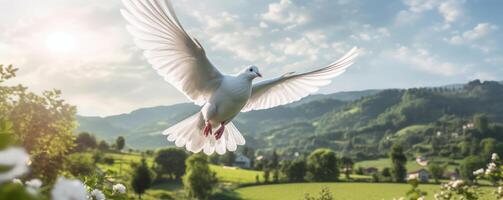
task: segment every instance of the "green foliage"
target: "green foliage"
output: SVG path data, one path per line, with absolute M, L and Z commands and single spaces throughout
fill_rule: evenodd
M 392 148 L 390 153 L 390 157 L 392 164 L 391 173 L 392 171 L 392 176 L 395 182 L 404 182 L 406 177 L 407 170 L 406 169 L 406 165 L 407 159 L 404 153 L 403 154 L 403 149 L 401 145 L 396 145 L 395 143 Z
M 412 179 L 407 182 L 411 185 L 411 188 L 406 194 L 409 200 L 418 200 L 427 195 L 427 192 L 423 191 L 418 187 L 419 185 L 419 180 L 415 179 Z
M 439 181 L 443 176 L 444 173 L 446 169 L 446 167 L 436 163 L 432 163 L 428 165 L 428 170 L 432 178 L 434 179 L 435 183 L 439 183 Z
M 0 119 L 0 150 L 5 148 L 10 145 L 13 141 L 12 142 L 13 130 L 13 123 L 5 119 L 1 118 Z
M 187 159 L 187 155 L 184 150 L 176 148 L 169 148 L 167 149 L 163 149 L 158 151 L 156 156 L 154 160 L 157 164 L 158 170 L 157 170 L 159 175 L 168 175 L 171 179 L 175 179 L 179 180 L 185 173 L 186 166 L 185 165 L 185 160 Z
M 331 193 L 329 188 L 325 187 L 323 187 L 319 194 L 319 197 L 313 197 L 308 193 L 305 194 L 304 199 L 305 200 L 332 200 L 334 199 Z
M 346 156 L 343 156 L 341 159 L 341 166 L 343 167 L 345 176 L 346 176 L 346 179 L 350 179 L 350 174 L 351 174 L 354 163 L 352 159 Z
M 476 114 L 473 119 L 475 127 L 477 131 L 482 134 L 487 133 L 487 132 L 489 129 L 489 121 L 487 116 L 483 114 Z
M 210 170 L 208 163 L 208 159 L 205 155 L 198 153 L 190 156 L 186 161 L 186 174 L 183 179 L 185 190 L 189 198 L 193 198 L 203 200 L 207 199 L 210 195 L 214 187 L 217 182 L 216 174 Z
M 279 170 L 278 169 L 274 169 L 273 172 L 273 182 L 275 183 L 279 183 Z
M 110 147 L 109 146 L 109 145 L 106 141 L 102 140 L 101 140 L 98 145 L 98 149 L 101 151 L 108 151 Z
M 79 133 L 75 141 L 75 150 L 81 152 L 85 151 L 89 149 L 95 149 L 97 146 L 97 142 L 95 136 L 87 132 L 83 132 Z
M 234 162 L 236 158 L 236 154 L 235 156 L 234 152 L 227 151 L 224 155 L 220 156 L 220 163 L 221 163 L 227 166 L 233 166 Z
M 65 162 L 65 170 L 69 171 L 71 174 L 77 177 L 80 177 L 89 175 L 93 173 L 96 167 L 95 165 L 95 161 L 92 154 L 88 153 L 74 153 L 67 156 L 66 155 Z
M 307 176 L 308 180 L 315 181 L 337 181 L 339 176 L 338 164 L 335 152 L 329 149 L 317 149 L 310 154 L 307 159 Z
M 389 167 L 386 167 L 382 169 L 381 174 L 383 177 L 391 177 L 392 175 L 391 176 L 391 171 Z
M 119 136 L 118 138 L 117 136 L 116 142 L 116 146 L 117 150 L 121 151 L 125 146 L 125 138 L 123 136 Z
M 291 162 L 287 161 L 282 162 L 281 167 L 282 165 L 282 171 L 286 176 L 289 182 L 299 182 L 304 181 L 304 176 L 305 178 L 307 168 L 305 159 L 297 159 L 292 161 Z
M 136 168 L 134 173 L 133 176 L 131 184 L 134 190 L 138 195 L 141 200 L 141 195 L 151 186 L 153 179 L 152 175 L 150 171 L 144 158 L 143 158 L 140 165 Z
M 75 121 L 76 108 L 66 103 L 60 98 L 61 94 L 60 90 L 46 91 L 39 95 L 30 92 L 23 85 L 9 86 L 0 85 L 0 117 L 8 120 L 13 123 L 12 129 L 14 134 L 14 140 L 26 149 L 31 156 L 31 176 L 40 178 L 45 182 L 49 183 L 53 181 L 62 168 L 64 163 L 64 157 L 73 146 L 74 138 L 72 132 L 76 124 Z M 6 68 L 0 65 L 0 83 L 15 76 L 16 69 L 10 66 Z
M 466 157 L 461 163 L 460 170 L 460 174 L 462 178 L 470 182 L 474 180 L 475 179 L 475 175 L 473 173 L 474 171 L 484 167 L 485 165 L 485 159 L 484 159 L 479 156 L 468 156 L 470 157 Z
M 264 183 L 269 183 L 270 179 L 270 170 L 268 168 L 264 168 L 263 175 L 264 179 Z
M 27 192 L 27 191 L 22 185 L 13 183 L 7 183 L 9 184 L 4 184 L 0 185 L 0 200 L 46 200 L 46 198 L 39 196 L 35 196 Z

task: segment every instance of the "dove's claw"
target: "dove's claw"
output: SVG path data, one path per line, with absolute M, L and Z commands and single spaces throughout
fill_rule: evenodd
M 203 132 L 204 136 L 208 136 L 208 135 L 212 134 L 212 127 L 210 122 L 208 121 L 206 124 Z
M 224 130 L 225 130 L 225 126 L 223 122 L 220 124 L 220 126 L 215 133 L 215 136 L 216 140 L 220 139 L 223 134 Z

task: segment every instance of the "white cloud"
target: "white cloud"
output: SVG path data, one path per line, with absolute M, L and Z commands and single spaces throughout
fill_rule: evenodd
M 364 41 L 377 40 L 387 37 L 388 37 L 391 35 L 388 29 L 384 27 L 375 28 L 370 25 L 366 24 L 367 25 L 363 25 L 361 31 L 360 29 L 360 33 L 351 35 L 351 38 L 358 40 Z
M 461 34 L 458 34 L 446 39 L 445 40 L 452 44 L 458 44 L 469 43 L 469 42 L 483 38 L 493 31 L 497 29 L 498 27 L 489 23 L 478 23 L 473 29 L 469 30 L 466 31 Z
M 447 23 L 453 22 L 457 20 L 462 14 L 462 5 L 464 2 L 464 0 L 463 1 L 459 0 L 450 0 L 443 2 L 439 5 L 438 10 L 440 14 L 444 17 L 444 21 Z
M 326 36 L 323 32 L 317 31 L 310 31 L 305 33 L 301 38 L 295 39 L 288 37 L 283 40 L 279 42 L 273 42 L 271 45 L 272 48 L 285 54 L 286 55 L 302 56 L 309 59 L 314 60 L 318 58 L 321 49 L 325 49 L 329 47 L 329 43 L 326 40 Z
M 429 51 L 425 49 L 412 49 L 406 46 L 399 46 L 396 50 L 385 52 L 385 56 L 392 58 L 394 60 L 404 64 L 412 66 L 418 70 L 433 74 L 445 76 L 451 76 L 455 75 L 459 73 L 454 64 L 449 62 L 441 61 L 437 58 L 435 56 L 431 55 Z
M 447 24 L 454 22 L 462 16 L 463 12 L 463 5 L 465 2 L 465 0 L 446 0 L 442 1 L 436 0 L 402 0 L 402 3 L 406 5 L 408 9 L 399 11 L 397 15 L 396 20 L 399 24 L 406 24 L 417 20 L 421 17 L 423 13 L 434 10 L 437 10 L 438 12 L 443 18 L 446 25 L 442 27 L 446 28 L 450 27 Z
M 437 0 L 403 0 L 402 2 L 406 5 L 408 6 L 408 10 L 415 13 L 420 13 L 425 11 L 432 10 L 436 5 Z
M 280 2 L 274 3 L 269 4 L 267 12 L 262 14 L 261 17 L 263 20 L 275 23 L 282 24 L 302 24 L 308 21 L 308 15 L 304 14 L 302 9 L 293 4 L 291 0 L 280 0 Z
M 261 21 L 259 25 L 260 28 L 268 28 L 269 27 L 268 24 L 262 21 Z

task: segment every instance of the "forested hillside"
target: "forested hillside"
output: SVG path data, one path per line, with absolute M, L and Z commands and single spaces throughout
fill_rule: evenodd
M 481 151 L 485 142 L 490 141 L 492 145 L 498 146 L 503 138 L 503 126 L 498 122 L 503 122 L 503 85 L 497 82 L 485 82 L 473 81 L 461 88 L 418 88 L 403 90 L 394 89 L 382 91 L 374 95 L 368 96 L 352 102 L 342 108 L 329 112 L 314 120 L 300 123 L 286 124 L 273 130 L 259 133 L 256 138 L 264 141 L 259 149 L 269 149 L 276 148 L 283 149 L 287 152 L 307 152 L 320 147 L 328 147 L 350 155 L 358 159 L 365 159 L 385 156 L 393 140 L 401 140 L 411 154 L 450 156 L 460 158 L 472 153 Z
M 318 95 L 310 96 L 292 105 L 278 107 L 272 109 L 242 113 L 233 121 L 246 137 L 248 146 L 265 151 L 276 149 L 286 152 L 308 152 L 321 147 L 329 147 L 359 159 L 375 158 L 385 155 L 390 144 L 396 140 L 402 140 L 411 154 L 427 154 L 437 155 L 459 149 L 458 153 L 449 156 L 459 157 L 479 149 L 467 149 L 466 144 L 479 144 L 485 138 L 493 138 L 500 142 L 501 126 L 496 122 L 503 122 L 503 84 L 496 82 L 487 82 L 473 81 L 468 84 L 429 88 L 394 89 L 336 93 L 328 95 Z M 174 105 L 140 109 L 127 114 L 105 117 L 78 117 L 80 131 L 89 131 L 104 139 L 111 139 L 123 134 L 132 148 L 155 148 L 171 145 L 162 138 L 159 132 L 198 110 L 197 106 L 187 103 Z M 463 125 L 474 123 L 474 118 L 490 121 L 489 127 L 476 133 L 472 130 L 462 129 Z
M 126 137 L 129 145 L 134 148 L 140 148 L 144 149 L 151 148 L 164 147 L 170 144 L 165 141 L 160 134 L 164 130 L 173 124 L 198 111 L 199 107 L 189 103 L 184 103 L 168 106 L 160 106 L 149 108 L 144 108 L 136 110 L 130 113 L 105 117 L 81 116 L 76 116 L 79 123 L 78 132 L 85 131 L 93 133 L 99 138 L 107 140 L 112 140 L 121 135 Z M 322 115 L 327 112 L 334 110 L 343 106 L 346 102 L 355 100 L 365 96 L 372 95 L 378 92 L 377 90 L 366 90 L 362 91 L 342 92 L 326 95 L 321 94 L 317 95 L 309 96 L 296 103 L 271 109 L 242 113 L 233 121 L 236 125 L 247 137 L 256 133 L 265 131 L 284 124 L 295 122 L 309 121 Z M 253 140 L 251 137 L 249 143 L 253 144 Z

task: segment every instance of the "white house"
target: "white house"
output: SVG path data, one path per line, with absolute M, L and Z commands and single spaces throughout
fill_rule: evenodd
M 233 166 L 234 166 L 242 168 L 251 168 L 251 160 L 247 157 L 241 154 L 238 154 L 235 159 Z
M 408 173 L 407 180 L 414 178 L 419 180 L 421 182 L 428 182 L 429 178 L 429 173 L 428 171 L 424 169 L 420 169 L 420 170 Z

